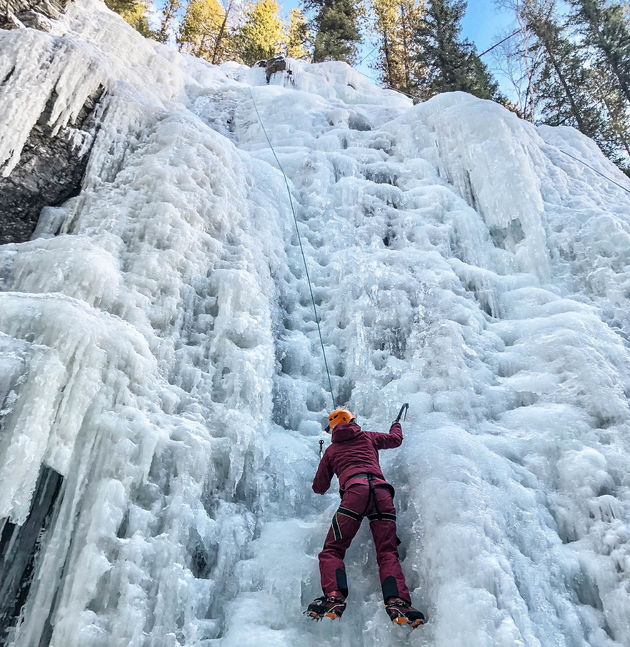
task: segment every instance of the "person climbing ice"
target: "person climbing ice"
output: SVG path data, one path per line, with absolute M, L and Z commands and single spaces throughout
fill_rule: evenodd
M 333 473 L 339 477 L 341 504 L 335 513 L 322 550 L 318 555 L 323 595 L 312 602 L 305 613 L 315 619 L 340 618 L 345 610 L 348 588 L 343 558 L 366 515 L 368 519 L 376 550 L 385 608 L 391 620 L 399 625 L 409 623 L 414 629 L 425 621 L 423 614 L 413 607 L 398 558 L 396 527 L 396 514 L 393 502 L 394 488 L 385 480 L 379 464 L 378 450 L 399 447 L 403 439 L 400 416 L 408 405 L 403 405 L 397 419 L 392 424 L 388 434 L 363 431 L 351 412 L 342 408 L 330 412 L 328 429 L 332 435 L 332 442 L 323 455 L 312 484 L 315 493 L 324 494 L 329 489 Z

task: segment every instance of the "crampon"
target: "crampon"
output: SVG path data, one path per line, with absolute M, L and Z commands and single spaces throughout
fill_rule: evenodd
M 332 596 L 324 596 L 317 598 L 310 604 L 304 613 L 315 620 L 320 620 L 325 617 L 332 619 L 341 618 L 346 606 L 346 602 L 343 597 Z
M 412 607 L 410 603 L 400 598 L 391 598 L 385 603 L 385 608 L 392 622 L 400 625 L 407 624 L 413 629 L 419 626 L 425 622 L 425 616 L 419 611 Z

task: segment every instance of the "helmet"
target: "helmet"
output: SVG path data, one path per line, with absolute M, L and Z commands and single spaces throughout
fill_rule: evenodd
M 328 417 L 329 425 L 329 429 L 332 430 L 336 425 L 344 423 L 348 423 L 355 419 L 354 414 L 348 410 L 344 408 L 338 408 L 331 412 Z

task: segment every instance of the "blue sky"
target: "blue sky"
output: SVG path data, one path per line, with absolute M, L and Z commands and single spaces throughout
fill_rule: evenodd
M 468 8 L 462 23 L 463 35 L 475 44 L 478 52 L 482 52 L 502 38 L 500 36 L 508 30 L 512 23 L 510 15 L 504 11 L 497 9 L 494 4 L 493 0 L 468 0 Z M 299 0 L 288 0 L 284 2 L 277 0 L 283 15 L 288 15 L 289 10 L 299 5 Z M 369 67 L 370 60 L 376 56 L 376 51 L 358 69 L 371 78 L 376 78 L 376 72 Z M 491 55 L 487 55 L 483 60 L 493 72 L 498 81 L 503 85 L 501 77 L 494 68 L 494 62 Z M 370 52 L 372 46 L 363 46 L 363 57 Z
M 510 14 L 504 10 L 500 10 L 496 8 L 491 0 L 468 0 L 468 8 L 463 23 L 463 32 L 467 38 L 476 44 L 479 52 L 483 51 L 499 40 L 501 33 L 510 27 L 512 23 Z

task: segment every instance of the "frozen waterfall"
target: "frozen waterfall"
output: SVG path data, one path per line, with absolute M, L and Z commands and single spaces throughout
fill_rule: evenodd
M 345 64 L 293 61 L 267 83 L 264 69 L 230 64 L 215 67 L 144 39 L 97 0 L 77 0 L 44 31 L 24 28 L 0 32 L 0 193 L 4 218 L 59 185 L 48 179 L 67 162 L 68 189 L 34 206 L 34 234 L 0 244 L 0 644 L 10 647 L 285 647 L 422 645 L 440 647 L 628 647 L 630 640 L 630 197 L 630 182 L 608 162 L 591 141 L 569 128 L 535 127 L 495 104 L 456 92 L 417 105 L 395 92 L 379 89 Z M 389 623 L 382 606 L 373 546 L 365 523 L 348 554 L 349 606 L 341 622 L 312 623 L 300 613 L 319 592 L 317 556 L 339 498 L 334 488 L 321 498 L 310 491 L 330 402 L 312 307 L 285 186 L 255 112 L 250 91 L 289 179 L 338 402 L 353 408 L 364 428 L 385 431 L 403 401 L 411 403 L 403 446 L 381 455 L 384 472 L 395 486 L 402 564 L 415 603 L 431 620 L 413 633 Z M 50 173 L 30 190 L 35 170 Z

